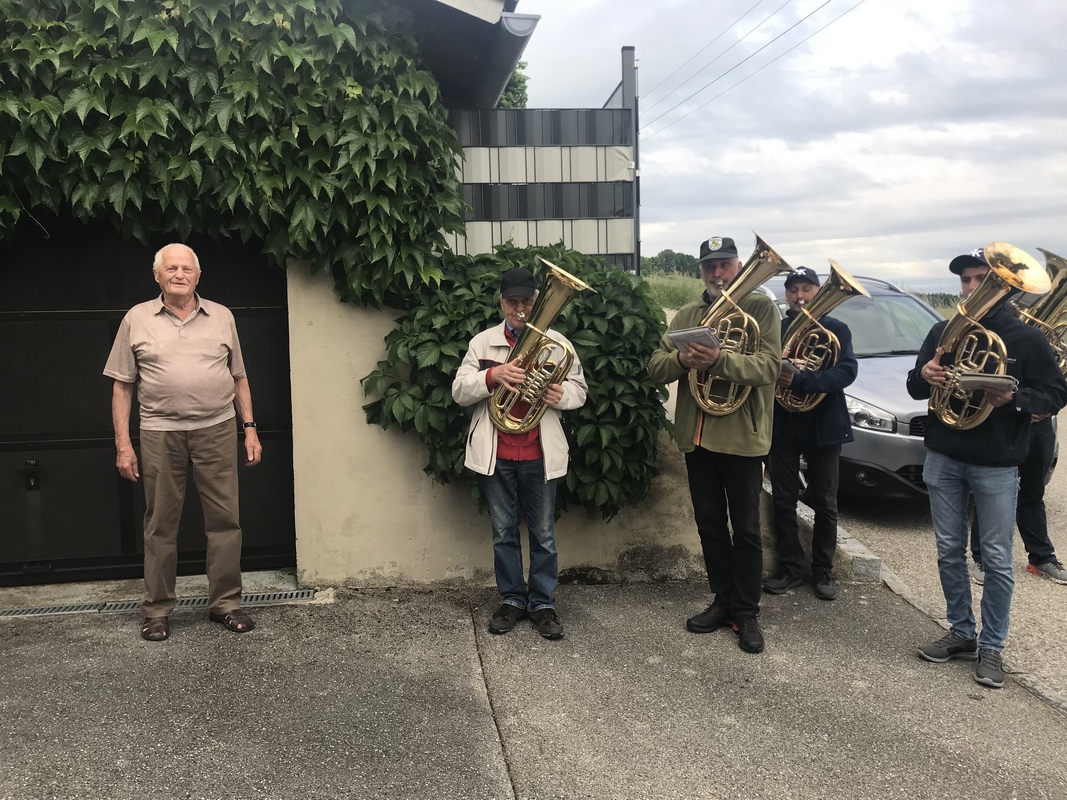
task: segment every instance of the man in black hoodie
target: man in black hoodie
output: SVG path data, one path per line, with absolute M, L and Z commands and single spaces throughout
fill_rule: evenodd
M 955 658 L 976 661 L 975 681 L 999 689 L 1004 681 L 1001 653 L 1008 630 L 1013 586 L 1012 545 L 1018 484 L 1018 467 L 1026 458 L 1030 443 L 1031 415 L 1055 414 L 1067 403 L 1067 384 L 1058 369 L 1054 355 L 1043 334 L 1016 318 L 1004 297 L 979 320 L 981 325 L 1002 338 L 1007 355 L 1007 374 L 1019 380 L 1016 390 L 986 390 L 984 398 L 993 408 L 987 419 L 972 429 L 961 430 L 945 425 L 936 413 L 929 413 L 925 441 L 927 451 L 923 478 L 929 490 L 931 513 L 938 553 L 938 567 L 951 629 L 944 638 L 918 648 L 919 657 L 939 663 Z M 931 330 L 906 381 L 909 394 L 916 399 L 929 399 L 932 386 L 944 384 L 955 354 L 947 353 L 938 345 L 947 322 L 938 322 Z M 972 493 L 983 524 L 983 558 L 987 576 L 981 604 L 982 630 L 977 638 L 967 566 L 967 498 Z M 966 298 L 980 285 L 990 268 L 982 248 L 954 258 L 948 268 L 960 277 L 962 296 Z
M 811 550 L 812 583 L 815 596 L 824 600 L 834 600 L 839 592 L 831 571 L 837 539 L 839 468 L 841 445 L 854 440 L 843 390 L 856 380 L 858 367 L 848 326 L 829 316 L 823 316 L 819 323 L 838 339 L 840 350 L 837 362 L 818 371 L 806 370 L 798 372 L 784 364 L 778 383 L 778 387 L 800 393 L 818 393 L 827 395 L 812 410 L 794 413 L 776 402 L 769 467 L 773 498 L 773 521 L 778 553 L 778 567 L 775 574 L 763 583 L 764 592 L 781 594 L 803 583 L 805 555 L 800 542 L 796 512 L 800 491 L 799 469 L 801 456 L 806 460 L 808 482 L 807 501 L 815 513 Z M 817 293 L 820 283 L 813 269 L 800 266 L 785 279 L 786 299 L 790 309 L 782 323 L 783 343 L 790 324 Z

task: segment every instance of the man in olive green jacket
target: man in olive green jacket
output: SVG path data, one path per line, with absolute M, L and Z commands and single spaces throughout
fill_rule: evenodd
M 699 326 L 707 310 L 738 277 L 742 267 L 733 239 L 714 236 L 700 245 L 700 271 L 706 290 L 701 298 L 679 310 L 649 362 L 649 374 L 655 382 L 665 384 L 677 381 L 675 422 L 677 443 L 685 456 L 692 501 L 710 587 L 716 599 L 706 610 L 687 620 L 687 628 L 694 633 L 708 633 L 729 624 L 738 634 L 741 649 L 758 654 L 765 646 L 758 620 L 763 561 L 759 512 L 763 459 L 769 453 L 773 420 L 774 387 L 781 370 L 780 314 L 771 298 L 759 291 L 734 300 L 758 324 L 760 343 L 754 352 L 742 353 L 691 342 L 679 350 L 669 333 Z M 704 381 L 709 377 L 743 388 L 752 387 L 747 398 L 736 410 L 724 415 L 705 414 L 692 395 L 689 383 L 689 370 L 698 370 Z

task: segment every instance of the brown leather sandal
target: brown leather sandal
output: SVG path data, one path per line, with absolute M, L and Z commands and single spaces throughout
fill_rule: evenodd
M 141 634 L 142 638 L 148 641 L 163 641 L 169 638 L 169 622 L 168 617 L 163 616 L 144 619 L 141 629 Z
M 256 626 L 247 613 L 242 609 L 239 608 L 229 612 L 222 614 L 215 612 L 209 612 L 209 620 L 222 624 L 230 631 L 240 633 L 249 632 Z

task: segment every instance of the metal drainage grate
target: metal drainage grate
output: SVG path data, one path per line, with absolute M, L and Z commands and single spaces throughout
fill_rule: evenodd
M 316 591 L 312 589 L 306 589 L 302 590 L 292 590 L 277 592 L 268 592 L 254 593 L 243 595 L 242 599 L 242 603 L 248 605 L 260 605 L 293 602 L 303 600 L 314 600 L 316 596 Z
M 140 609 L 140 600 L 86 603 L 25 608 L 0 609 L 0 618 L 93 612 L 107 613 L 112 612 L 133 612 Z M 247 594 L 242 597 L 242 605 L 257 605 L 280 604 L 315 599 L 316 591 L 310 589 L 275 592 L 264 592 Z M 208 597 L 200 597 L 178 598 L 177 606 L 184 608 L 206 608 L 208 604 Z
M 79 613 L 103 610 L 104 603 L 82 603 L 76 604 L 8 609 L 0 610 L 0 617 L 15 617 Z

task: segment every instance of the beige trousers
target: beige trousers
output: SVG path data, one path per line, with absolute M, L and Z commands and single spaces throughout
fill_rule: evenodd
M 237 432 L 232 419 L 210 427 L 193 431 L 141 431 L 141 470 L 147 506 L 144 522 L 144 576 L 146 593 L 142 601 L 142 612 L 146 618 L 170 615 L 176 604 L 177 537 L 185 496 L 189 464 L 203 507 L 207 545 L 206 568 L 209 585 L 209 609 L 219 613 L 227 613 L 240 607 L 242 586 L 240 566 L 242 532 L 240 527 L 237 464 Z

